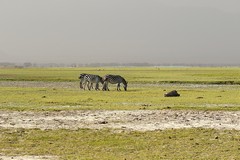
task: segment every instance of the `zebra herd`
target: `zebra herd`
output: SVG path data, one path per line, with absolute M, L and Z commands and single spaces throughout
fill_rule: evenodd
M 109 91 L 108 85 L 109 83 L 113 84 L 117 84 L 117 91 L 120 91 L 120 85 L 122 82 L 124 86 L 123 87 L 126 92 L 127 90 L 127 82 L 124 78 L 119 75 L 112 75 L 108 74 L 102 77 L 98 75 L 82 73 L 79 77 L 80 81 L 80 88 L 85 90 L 86 86 L 88 87 L 88 91 L 89 90 L 93 89 L 93 85 L 95 82 L 95 90 L 100 90 L 99 87 L 99 83 L 101 83 L 103 87 L 102 88 L 103 91 Z

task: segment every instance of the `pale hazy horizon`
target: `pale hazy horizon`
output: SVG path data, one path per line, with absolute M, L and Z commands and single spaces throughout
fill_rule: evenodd
M 172 64 L 176 63 L 197 64 L 240 64 L 240 1 L 236 0 L 130 0 L 37 0 L 34 1 L 30 0 L 0 0 L 0 62 L 5 62 L 22 63 L 26 62 L 37 63 L 76 63 L 80 64 L 93 63 L 137 63 Z

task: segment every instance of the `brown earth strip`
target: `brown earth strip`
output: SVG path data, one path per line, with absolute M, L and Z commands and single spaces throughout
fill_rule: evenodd
M 157 110 L 143 110 L 127 111 L 123 110 L 121 111 L 71 111 L 49 112 L 34 112 L 26 111 L 22 112 L 14 111 L 0 111 L 0 127 L 5 128 L 38 128 L 43 130 L 50 129 L 65 129 L 76 130 L 80 128 L 99 129 L 107 128 L 124 130 L 145 131 L 149 131 L 169 129 L 188 128 L 199 127 L 203 128 L 224 129 L 233 129 L 240 130 L 240 111 L 191 111 Z

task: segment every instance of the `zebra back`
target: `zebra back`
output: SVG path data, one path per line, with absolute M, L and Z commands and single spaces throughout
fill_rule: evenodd
M 91 83 L 99 83 L 99 82 L 103 84 L 103 80 L 102 77 L 101 77 L 98 75 L 88 74 L 84 76 L 84 79 L 87 79 L 85 80 Z
M 103 78 L 103 80 L 105 84 L 104 89 L 102 90 L 107 90 L 108 86 L 107 88 L 107 84 L 108 82 L 112 84 L 118 84 L 117 89 L 118 90 L 120 90 L 120 83 L 123 83 L 125 91 L 127 90 L 127 82 L 122 76 L 118 75 L 105 75 Z

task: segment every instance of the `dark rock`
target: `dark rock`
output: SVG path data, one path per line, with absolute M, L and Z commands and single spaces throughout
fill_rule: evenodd
M 172 91 L 165 94 L 164 93 L 164 97 L 179 97 L 180 96 L 179 92 L 178 94 L 176 90 L 174 90 Z
M 197 97 L 197 99 L 203 99 L 203 97 Z

